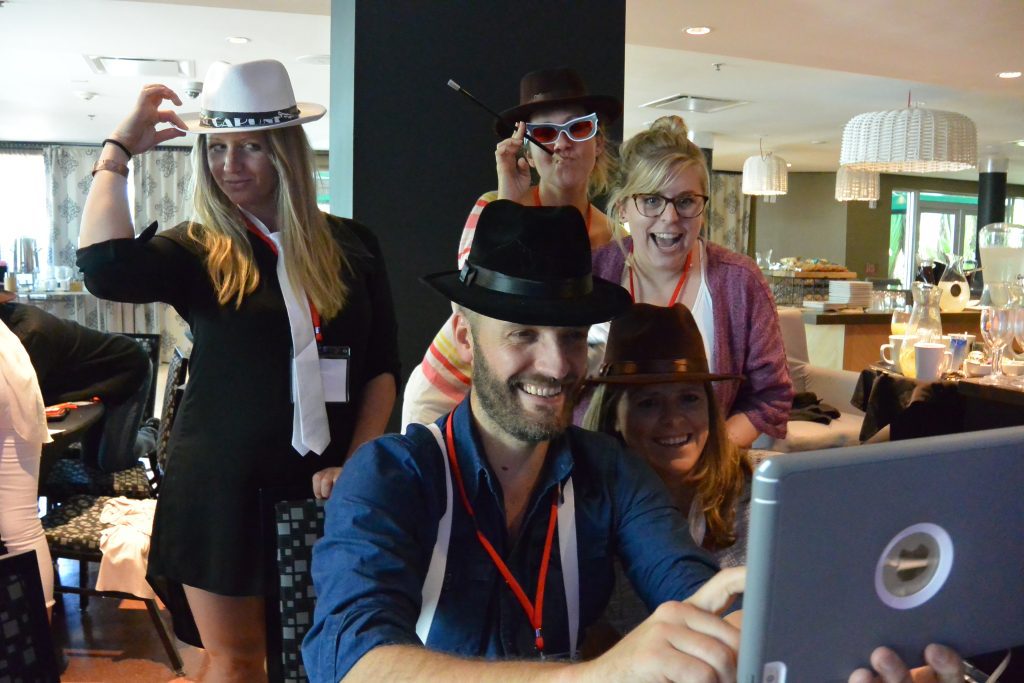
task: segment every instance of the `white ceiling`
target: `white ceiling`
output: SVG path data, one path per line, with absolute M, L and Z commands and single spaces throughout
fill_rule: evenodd
M 1010 143 L 1024 138 L 1024 79 L 998 80 L 997 71 L 1024 70 L 1020 33 L 1024 28 L 1024 2 L 1018 0 L 785 0 L 628 0 L 624 133 L 629 136 L 662 112 L 638 107 L 642 103 L 676 93 L 745 100 L 751 104 L 714 114 L 683 114 L 693 130 L 714 134 L 715 168 L 739 171 L 745 158 L 758 152 L 759 144 L 792 162 L 792 171 L 835 171 L 842 127 L 856 113 L 905 107 L 908 96 L 927 107 L 963 112 L 977 123 L 980 151 L 1010 157 L 1010 181 L 1024 184 L 1024 148 Z M 299 56 L 330 53 L 330 0 L 175 0 L 5 0 L 0 6 L 0 140 L 95 142 L 106 136 L 127 110 L 146 78 L 95 75 L 87 66 L 83 54 L 194 60 L 199 81 L 213 60 L 237 61 L 273 57 L 287 64 L 299 100 L 329 103 L 329 67 L 296 62 Z M 327 149 L 329 116 L 306 127 L 315 147 Z M 707 24 L 714 32 L 704 37 L 687 37 L 682 28 Z M 247 46 L 226 43 L 228 35 L 252 38 Z M 97 92 L 92 100 L 80 100 L 75 91 Z M 181 90 L 185 79 L 173 79 L 168 85 Z M 949 176 L 976 179 L 976 171 Z M 181 111 L 194 111 L 196 103 L 188 100 Z

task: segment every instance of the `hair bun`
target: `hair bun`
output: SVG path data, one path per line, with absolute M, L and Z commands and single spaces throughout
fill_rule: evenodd
M 689 129 L 685 121 L 682 117 L 675 115 L 669 115 L 657 118 L 651 125 L 650 130 L 669 134 L 675 137 L 684 138 L 688 138 Z

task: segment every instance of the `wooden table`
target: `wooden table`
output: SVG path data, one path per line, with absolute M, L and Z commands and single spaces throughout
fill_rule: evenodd
M 879 347 L 887 342 L 890 334 L 891 313 L 837 312 L 828 313 L 803 309 L 803 318 L 805 325 L 822 326 L 844 326 L 842 368 L 848 370 L 859 371 L 879 361 Z M 941 314 L 944 334 L 967 332 L 981 340 L 979 329 L 980 311 L 968 310 L 957 313 L 945 313 Z

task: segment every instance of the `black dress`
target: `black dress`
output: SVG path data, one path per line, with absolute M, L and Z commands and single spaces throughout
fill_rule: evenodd
M 321 325 L 325 345 L 350 347 L 349 402 L 327 404 L 331 441 L 324 454 L 299 456 L 292 447 L 291 340 L 287 315 L 276 275 L 276 256 L 258 236 L 248 235 L 260 273 L 260 286 L 239 307 L 218 304 L 199 244 L 188 237 L 185 223 L 155 236 L 155 224 L 136 239 L 115 239 L 78 250 L 78 262 L 89 290 L 101 298 L 131 302 L 163 301 L 173 306 L 191 327 L 194 341 L 188 384 L 170 439 L 168 464 L 158 500 L 147 574 L 157 588 L 184 584 L 226 596 L 259 596 L 265 592 L 258 501 L 259 488 L 309 482 L 316 470 L 342 464 L 350 443 L 366 383 L 382 373 L 399 374 L 396 325 L 389 284 L 377 240 L 367 228 L 353 221 L 329 216 L 329 225 L 349 261 L 350 271 L 342 275 L 349 288 L 348 301 L 339 315 Z

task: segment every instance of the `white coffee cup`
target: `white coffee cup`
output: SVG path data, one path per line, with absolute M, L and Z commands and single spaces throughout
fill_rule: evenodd
M 915 338 L 907 335 L 889 335 L 889 343 L 880 346 L 880 357 L 883 364 L 890 366 L 895 366 L 897 370 L 902 347 L 907 340 Z M 892 354 L 887 356 L 887 351 Z
M 944 372 L 948 369 L 952 356 L 946 344 L 931 342 L 919 342 L 914 344 L 916 377 L 919 381 L 932 382 L 938 380 Z

